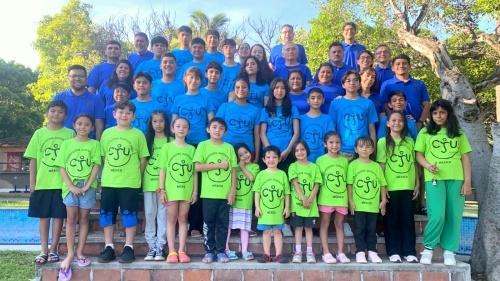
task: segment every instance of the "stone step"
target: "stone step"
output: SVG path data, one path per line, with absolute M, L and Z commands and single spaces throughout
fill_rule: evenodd
M 73 280 L 84 281 L 102 281 L 106 280 L 121 281 L 146 281 L 169 280 L 189 281 L 193 280 L 200 281 L 256 281 L 339 281 L 343 280 L 356 281 L 372 281 L 376 280 L 391 281 L 403 280 L 408 281 L 471 281 L 470 267 L 467 263 L 458 262 L 456 266 L 450 267 L 445 266 L 441 263 L 435 263 L 429 266 L 404 263 L 394 264 L 385 259 L 382 264 L 356 264 L 358 263 L 328 265 L 321 262 L 314 264 L 282 264 L 272 263 L 262 264 L 255 261 L 232 261 L 226 264 L 217 263 L 207 264 L 202 263 L 200 258 L 192 258 L 192 262 L 187 264 L 168 264 L 164 262 L 147 262 L 138 260 L 129 264 L 121 264 L 116 261 L 106 264 L 97 263 L 96 258 L 92 258 L 92 264 L 87 267 L 78 267 L 74 261 L 72 265 Z M 57 280 L 58 271 L 60 263 L 50 263 L 37 267 L 37 275 L 43 281 Z

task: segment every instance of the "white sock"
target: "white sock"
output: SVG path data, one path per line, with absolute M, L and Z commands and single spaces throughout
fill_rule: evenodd
M 106 243 L 105 248 L 109 246 L 113 249 L 114 249 L 114 244 L 107 244 Z
M 301 245 L 295 245 L 295 251 L 297 252 L 301 252 Z
M 128 247 L 127 246 L 131 248 L 132 249 L 134 249 L 134 246 L 132 245 L 124 245 L 124 247 Z
M 312 253 L 312 247 L 307 247 L 307 251 L 306 249 L 307 253 Z

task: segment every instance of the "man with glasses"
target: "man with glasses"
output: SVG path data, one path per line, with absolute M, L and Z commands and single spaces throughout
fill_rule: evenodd
M 105 80 L 109 79 L 112 75 L 115 70 L 116 64 L 119 60 L 122 54 L 121 45 L 117 40 L 111 40 L 106 43 L 105 55 L 107 61 L 97 65 L 90 71 L 88 78 L 88 86 L 89 91 L 95 94 Z
M 141 62 L 153 59 L 154 55 L 152 51 L 148 51 L 149 39 L 147 35 L 143 32 L 137 32 L 134 37 L 134 45 L 136 52 L 129 55 L 128 59 L 132 65 L 135 71 Z
M 391 55 L 391 51 L 388 45 L 384 43 L 378 45 L 375 49 L 375 56 L 377 61 L 377 65 L 375 69 L 377 74 L 378 89 L 381 89 L 382 83 L 394 77 L 394 72 L 390 63 Z
M 99 97 L 87 90 L 86 86 L 87 84 L 87 73 L 85 67 L 78 65 L 73 65 L 68 68 L 68 79 L 70 86 L 69 90 L 59 93 L 54 98 L 54 100 L 62 100 L 68 106 L 67 117 L 63 124 L 66 127 L 74 130 L 73 125 L 75 117 L 82 113 L 87 113 L 95 119 L 95 128 L 88 136 L 99 141 L 104 128 L 104 105 Z
M 366 49 L 364 45 L 359 44 L 355 39 L 355 36 L 357 31 L 357 27 L 355 23 L 351 22 L 348 22 L 343 25 L 342 37 L 343 35 L 344 40 L 342 44 L 344 51 L 344 57 L 343 62 L 348 65 L 355 66 L 357 65 L 358 53 Z
M 293 42 L 294 36 L 294 32 L 293 27 L 289 24 L 284 24 L 281 30 L 281 37 L 282 43 L 273 47 L 271 51 L 269 61 L 269 65 L 272 70 L 275 70 L 286 64 L 285 63 L 285 60 L 282 55 L 283 51 L 283 44 L 289 42 Z M 299 54 L 296 61 L 300 64 L 307 64 L 308 62 L 304 47 L 297 43 Z

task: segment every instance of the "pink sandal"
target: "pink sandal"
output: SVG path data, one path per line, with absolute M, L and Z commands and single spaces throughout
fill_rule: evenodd
M 182 263 L 189 263 L 190 261 L 190 257 L 184 252 L 179 252 L 178 257 L 179 262 Z
M 166 262 L 169 263 L 178 263 L 179 261 L 177 252 L 171 252 L 167 257 Z

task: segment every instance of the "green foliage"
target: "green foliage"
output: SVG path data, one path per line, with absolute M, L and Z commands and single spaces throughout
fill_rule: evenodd
M 35 276 L 36 269 L 32 261 L 38 252 L 30 251 L 0 251 L 0 272 L 3 272 L 0 275 L 0 281 L 27 281 L 32 280 Z
M 211 18 L 201 10 L 196 10 L 198 11 L 193 12 L 190 16 L 192 20 L 189 25 L 193 30 L 193 37 L 199 37 L 205 39 L 205 34 L 207 30 L 212 29 L 218 30 L 221 35 L 221 38 L 225 38 L 222 34 L 226 32 L 226 27 L 230 20 L 224 13 L 219 13 L 215 15 L 215 16 Z
M 7 63 L 0 58 L 0 138 L 17 137 L 29 135 L 42 125 L 43 119 L 42 109 L 40 103 L 35 100 L 27 86 L 37 80 L 37 73 L 35 73 L 29 68 L 24 67 L 23 65 L 12 62 Z

